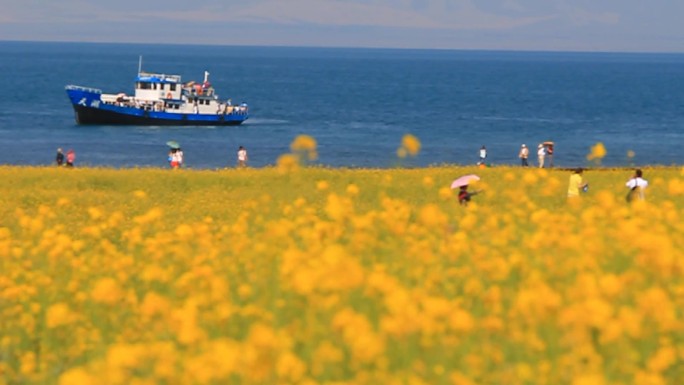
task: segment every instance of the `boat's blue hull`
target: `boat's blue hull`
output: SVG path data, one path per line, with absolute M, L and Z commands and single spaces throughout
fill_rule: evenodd
M 134 107 L 103 103 L 100 98 L 101 92 L 98 90 L 79 87 L 77 88 L 67 88 L 67 92 L 75 112 L 76 122 L 80 124 L 115 125 L 169 125 L 208 126 L 239 125 L 249 117 L 246 113 L 215 114 L 190 114 L 148 110 Z

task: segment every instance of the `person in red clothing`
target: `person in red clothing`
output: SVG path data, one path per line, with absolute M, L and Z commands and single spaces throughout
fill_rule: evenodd
M 551 169 L 553 166 L 553 161 L 554 147 L 553 143 L 549 143 L 547 144 L 546 145 L 546 157 L 548 160 L 548 164 Z
M 76 157 L 75 152 L 73 149 L 69 149 L 67 152 L 66 157 L 66 166 L 69 167 L 73 167 Z
M 460 204 L 466 206 L 467 206 L 468 202 L 470 202 L 472 196 L 476 195 L 482 191 L 480 190 L 474 191 L 472 192 L 468 191 L 468 185 L 465 185 L 460 187 L 458 195 L 458 199 Z

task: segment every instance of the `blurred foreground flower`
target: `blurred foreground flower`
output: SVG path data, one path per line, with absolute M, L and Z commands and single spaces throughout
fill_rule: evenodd
M 287 172 L 292 171 L 297 169 L 299 164 L 298 157 L 292 154 L 283 154 L 278 158 L 277 163 L 277 167 L 279 171 L 283 172 Z
M 307 135 L 298 135 L 293 141 L 290 146 L 291 151 L 295 154 L 302 157 L 302 160 L 312 161 L 317 159 L 317 144 L 316 140 L 312 137 Z
M 592 145 L 590 153 L 587 156 L 587 160 L 592 161 L 594 161 L 600 165 L 601 159 L 605 157 L 607 152 L 605 147 L 602 142 L 598 142 L 593 147 Z
M 406 134 L 402 139 L 401 146 L 397 150 L 397 156 L 404 159 L 407 155 L 412 156 L 416 156 L 419 152 L 421 147 L 421 143 L 415 136 L 410 134 Z

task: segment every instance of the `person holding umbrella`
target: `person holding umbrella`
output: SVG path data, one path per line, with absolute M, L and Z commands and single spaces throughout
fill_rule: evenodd
M 480 180 L 480 177 L 474 174 L 470 174 L 458 178 L 452 182 L 451 187 L 452 189 L 459 188 L 458 197 L 459 203 L 464 206 L 467 206 L 468 202 L 470 202 L 472 196 L 476 195 L 482 191 L 480 190 L 474 191 L 472 192 L 468 191 L 468 185 L 472 182 Z
M 168 156 L 168 160 L 170 165 L 172 169 L 177 169 L 181 167 L 183 162 L 183 153 L 178 143 L 174 141 L 166 142 L 170 149 Z
M 553 167 L 553 162 L 554 146 L 554 142 L 550 141 L 547 141 L 542 144 L 546 147 L 545 148 L 546 157 L 548 161 L 548 167 L 551 168 Z

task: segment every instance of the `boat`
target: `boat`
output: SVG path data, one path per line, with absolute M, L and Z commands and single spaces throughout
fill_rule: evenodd
M 142 57 L 135 82 L 134 96 L 124 93 L 108 94 L 99 89 L 74 85 L 66 85 L 66 91 L 74 110 L 77 124 L 113 125 L 196 126 L 212 126 L 239 125 L 249 118 L 249 107 L 244 103 L 233 105 L 230 99 L 220 100 L 209 80 L 209 72 L 205 71 L 203 83 L 191 81 L 183 84 L 180 76 L 145 72 L 141 71 Z

